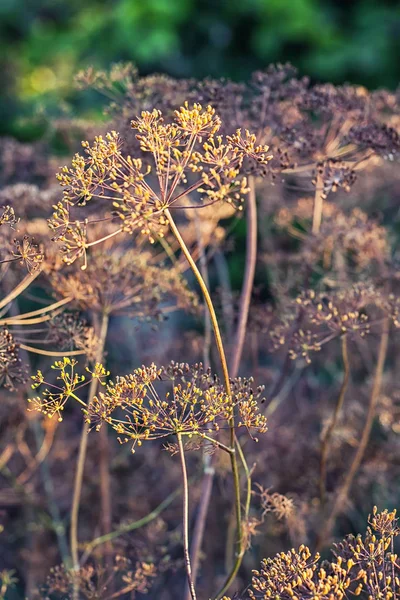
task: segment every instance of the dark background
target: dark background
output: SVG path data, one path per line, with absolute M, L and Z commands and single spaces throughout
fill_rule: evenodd
M 0 0 L 0 63 L 3 74 L 0 95 L 0 133 L 27 139 L 38 135 L 38 130 L 26 122 L 34 115 L 37 119 L 45 110 L 58 114 L 76 109 L 79 103 L 83 102 L 72 86 L 73 75 L 82 67 L 93 64 L 98 67 L 106 67 L 114 61 L 132 60 L 142 73 L 163 72 L 179 77 L 229 76 L 235 79 L 244 79 L 254 70 L 266 67 L 269 63 L 290 61 L 304 74 L 316 81 L 347 82 L 365 85 L 370 88 L 383 87 L 396 88 L 399 80 L 400 34 L 400 2 L 394 0 L 224 0 Z M 96 104 L 78 106 L 86 114 L 97 110 Z

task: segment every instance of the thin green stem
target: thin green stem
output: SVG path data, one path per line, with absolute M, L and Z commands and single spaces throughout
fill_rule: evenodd
M 86 544 L 85 556 L 82 560 L 82 564 L 86 561 L 91 552 L 97 547 L 103 544 L 110 542 L 124 534 L 133 531 L 142 527 L 153 521 L 155 519 L 172 503 L 174 499 L 178 497 L 183 488 L 179 487 L 162 501 L 155 509 L 142 518 L 136 521 L 123 525 L 114 531 L 98 537 Z

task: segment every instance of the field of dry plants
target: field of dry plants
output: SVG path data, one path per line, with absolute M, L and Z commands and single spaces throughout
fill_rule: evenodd
M 89 69 L 75 78 L 82 94 L 103 94 L 106 106 L 104 120 L 54 119 L 42 139 L 31 144 L 0 137 L 0 275 L 0 600 L 106 600 L 210 600 L 230 599 L 321 600 L 400 598 L 400 560 L 395 552 L 399 531 L 395 508 L 400 499 L 400 283 L 399 279 L 400 191 L 400 95 L 384 90 L 370 92 L 361 87 L 311 83 L 286 64 L 255 72 L 249 82 L 180 80 L 158 75 L 141 77 L 130 64 L 117 64 L 107 73 Z

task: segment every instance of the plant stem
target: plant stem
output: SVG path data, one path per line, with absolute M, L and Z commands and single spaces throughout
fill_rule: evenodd
M 226 391 L 231 398 L 231 390 L 229 374 L 225 353 L 220 331 L 213 304 L 207 287 L 196 264 L 193 259 L 179 231 L 169 210 L 165 209 L 165 214 L 172 230 L 197 280 L 202 292 L 209 311 L 222 368 Z M 229 586 L 235 577 L 241 563 L 242 557 L 241 507 L 240 488 L 239 474 L 237 460 L 235 452 L 230 455 L 232 473 L 234 482 L 236 523 L 238 543 L 237 559 L 232 573 L 228 576 L 227 583 Z M 233 450 L 235 449 L 235 425 L 233 409 L 229 422 L 230 430 L 230 445 Z M 227 587 L 225 583 L 224 589 Z
M 240 298 L 239 315 L 239 319 L 235 337 L 233 354 L 231 358 L 230 369 L 232 378 L 237 377 L 244 344 L 247 324 L 256 266 L 257 252 L 257 209 L 254 177 L 250 175 L 249 180 L 250 190 L 246 206 L 247 212 L 246 260 L 244 279 Z
M 325 540 L 330 537 L 333 528 L 337 517 L 341 512 L 345 506 L 351 486 L 363 459 L 370 435 L 381 388 L 384 368 L 387 353 L 389 336 L 389 320 L 387 316 L 384 320 L 382 332 L 379 346 L 378 355 L 373 384 L 370 397 L 367 415 L 360 441 L 349 470 L 341 487 L 337 495 L 329 516 L 317 540 L 317 550 L 323 546 Z
M 11 302 L 21 294 L 39 275 L 41 272 L 40 268 L 35 271 L 26 275 L 24 279 L 8 294 L 0 301 L 0 309 L 1 309 Z
M 111 481 L 109 463 L 110 449 L 109 445 L 108 432 L 106 427 L 102 427 L 99 432 L 100 436 L 99 445 L 100 446 L 99 461 L 100 486 L 101 512 L 102 529 L 104 534 L 110 532 L 112 525 L 112 512 L 111 489 Z M 107 542 L 105 549 L 108 563 L 110 561 L 112 546 L 110 542 Z
M 192 600 L 196 600 L 196 594 L 194 584 L 192 577 L 191 565 L 189 549 L 189 493 L 187 473 L 183 442 L 181 434 L 177 432 L 177 437 L 181 464 L 183 487 L 183 536 L 184 556 L 188 582 L 192 599 Z
M 202 276 L 187 247 L 181 235 L 169 210 L 165 209 L 165 215 L 169 222 L 171 228 L 197 280 L 202 292 L 210 314 L 218 351 L 220 358 L 225 385 L 227 393 L 231 396 L 230 379 L 224 348 L 220 331 L 214 307 L 207 287 Z
M 320 228 L 322 220 L 323 206 L 323 178 L 318 172 L 317 175 L 315 185 L 314 208 L 313 214 L 312 231 L 313 234 L 316 235 L 320 232 Z
M 86 559 L 92 551 L 98 546 L 111 541 L 126 533 L 136 530 L 146 525 L 158 517 L 164 509 L 168 507 L 181 492 L 181 488 L 178 488 L 168 496 L 152 511 L 142 518 L 136 521 L 123 525 L 114 531 L 110 532 L 95 539 L 88 543 L 85 552 Z M 86 562 L 84 558 L 82 562 Z
M 214 466 L 214 458 L 204 449 L 202 454 L 203 470 L 203 474 L 201 486 L 201 493 L 193 533 L 193 537 L 191 545 L 192 575 L 193 584 L 195 587 L 196 583 L 200 560 L 200 553 L 203 540 L 204 531 L 211 495 L 213 480 L 215 471 Z M 200 271 L 206 286 L 209 288 L 209 282 L 207 262 L 203 242 L 201 235 L 201 229 L 198 215 L 195 210 L 194 219 L 199 255 Z M 206 369 L 212 364 L 210 359 L 212 338 L 212 328 L 210 316 L 208 311 L 206 311 L 204 321 L 203 362 Z M 184 593 L 184 600 L 189 600 L 191 595 L 191 590 L 187 581 Z M 207 436 L 202 437 L 221 447 L 223 445 Z M 225 445 L 225 449 L 230 450 Z
M 343 380 L 333 416 L 322 438 L 320 466 L 320 477 L 319 484 L 321 505 L 325 505 L 326 495 L 326 486 L 327 460 L 330 442 L 340 414 L 342 409 L 350 376 L 350 367 L 348 354 L 347 337 L 348 336 L 344 335 L 341 337 L 342 357 L 344 372 Z
M 87 450 L 89 423 L 85 422 L 82 429 L 78 456 L 75 475 L 73 497 L 71 511 L 70 541 L 72 564 L 76 575 L 79 570 L 78 537 L 78 520 L 83 478 L 84 468 Z M 104 314 L 102 320 L 97 351 L 95 359 L 99 363 L 102 359 L 106 338 L 108 326 L 108 315 Z M 92 402 L 97 389 L 98 380 L 94 377 L 90 384 L 87 405 L 88 409 Z M 79 600 L 79 582 L 77 577 L 74 577 L 73 590 L 73 600 Z

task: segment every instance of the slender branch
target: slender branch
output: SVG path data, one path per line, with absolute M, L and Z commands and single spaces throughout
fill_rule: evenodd
M 318 172 L 316 179 L 315 187 L 314 206 L 313 217 L 312 232 L 315 236 L 319 233 L 322 220 L 323 204 L 323 181 L 322 177 Z
M 244 344 L 247 324 L 252 290 L 254 282 L 257 254 L 257 209 L 254 177 L 250 175 L 249 180 L 250 191 L 248 195 L 247 208 L 247 225 L 246 248 L 246 261 L 244 279 L 241 293 L 239 309 L 239 319 L 234 344 L 234 351 L 231 359 L 230 370 L 232 378 L 237 377 Z
M 342 409 L 350 377 L 350 367 L 348 353 L 347 336 L 343 335 L 341 338 L 342 358 L 344 370 L 343 380 L 337 402 L 333 416 L 322 438 L 320 466 L 320 477 L 319 484 L 321 505 L 324 505 L 326 500 L 326 486 L 327 460 L 330 443 L 334 429 L 335 429 L 340 413 Z
M 119 229 L 99 239 L 85 245 L 85 248 L 88 248 L 98 244 L 107 240 L 117 235 L 122 232 L 122 228 L 119 228 Z
M 73 569 L 77 575 L 79 569 L 78 536 L 78 520 L 83 478 L 84 468 L 87 450 L 89 426 L 89 424 L 86 420 L 82 429 L 78 456 L 75 475 L 73 496 L 71 512 L 70 542 Z M 108 315 L 104 313 L 102 321 L 96 357 L 96 363 L 101 361 L 104 350 L 108 326 Z M 90 384 L 87 405 L 89 409 L 95 395 L 98 383 L 97 379 L 93 378 Z M 79 600 L 79 581 L 78 577 L 74 577 L 73 588 L 73 600 Z
M 206 286 L 209 290 L 209 280 L 206 256 L 202 238 L 199 220 L 197 213 L 194 214 L 194 220 L 197 240 L 197 244 L 199 251 L 199 260 L 201 273 Z M 212 327 L 209 312 L 206 312 L 204 319 L 204 326 L 203 359 L 205 368 L 210 367 L 210 353 L 212 337 Z
M 87 559 L 91 552 L 97 547 L 105 543 L 110 542 L 124 534 L 140 528 L 146 525 L 158 517 L 173 501 L 181 492 L 183 488 L 179 487 L 162 501 L 155 509 L 139 520 L 123 525 L 116 530 L 96 538 L 90 542 L 86 544 L 86 550 L 81 562 L 83 564 Z
M 330 536 L 337 517 L 342 511 L 346 504 L 350 489 L 363 459 L 370 435 L 382 384 L 383 373 L 387 353 L 389 336 L 389 320 L 387 317 L 384 322 L 379 347 L 374 379 L 370 397 L 366 419 L 360 441 L 349 470 L 337 495 L 333 506 L 317 541 L 317 549 L 321 548 L 325 540 Z
M 20 348 L 29 352 L 46 356 L 59 357 L 64 357 L 80 355 L 85 355 L 85 350 L 65 351 L 50 351 L 41 349 L 24 344 L 20 343 Z
M 244 513 L 244 517 L 243 519 L 245 523 L 248 518 L 250 510 L 251 496 L 251 489 L 252 479 L 251 481 L 252 470 L 249 469 L 243 450 L 240 445 L 238 440 L 236 438 L 236 447 L 242 463 L 246 478 L 247 484 L 246 500 L 245 504 Z
M 255 274 L 257 255 L 257 210 L 255 184 L 255 180 L 253 176 L 249 176 L 249 183 L 250 190 L 247 203 L 247 225 L 246 248 L 246 260 L 245 271 L 239 306 L 239 319 L 235 337 L 233 354 L 231 358 L 230 371 L 233 378 L 237 377 L 243 351 L 252 292 Z M 243 545 L 242 532 L 242 524 L 240 524 L 239 537 L 240 535 L 240 548 L 236 555 L 236 559 L 224 585 L 217 595 L 219 597 L 223 596 L 228 589 L 235 578 L 242 561 L 245 549 Z M 241 459 L 247 478 L 245 511 L 243 519 L 247 520 L 250 506 L 251 494 L 251 473 L 248 468 L 243 452 L 235 434 L 234 439 L 234 443 Z
M 169 210 L 165 209 L 165 215 L 169 222 L 171 228 L 197 280 L 202 292 L 209 311 L 222 368 L 225 386 L 228 396 L 232 396 L 228 367 L 225 352 L 219 327 L 214 307 L 207 287 L 196 264 L 193 259 L 179 231 Z M 238 543 L 237 560 L 233 571 L 228 577 L 227 581 L 228 585 L 234 580 L 242 558 L 241 510 L 240 483 L 238 466 L 235 451 L 230 456 L 232 473 L 234 482 L 236 523 Z M 232 414 L 229 421 L 230 431 L 230 445 L 233 450 L 235 446 L 235 424 L 233 408 L 232 406 Z
M 61 300 L 39 309 L 25 313 L 19 314 L 14 317 L 18 320 L 25 320 L 23 319 L 39 316 L 51 311 L 53 311 L 68 303 L 72 301 L 72 297 L 66 297 Z
M 17 297 L 36 279 L 41 272 L 41 269 L 38 269 L 32 273 L 29 273 L 11 292 L 0 301 L 0 310 L 12 301 Z
M 189 549 L 189 493 L 187 473 L 183 442 L 181 434 L 177 432 L 177 437 L 180 457 L 183 483 L 183 540 L 185 564 L 187 574 L 187 578 L 191 594 L 192 600 L 196 600 L 196 594 L 194 584 L 192 577 L 191 565 Z
M 208 289 L 198 268 L 192 257 L 190 252 L 185 243 L 181 235 L 169 210 L 165 208 L 165 215 L 176 238 L 197 280 L 202 292 L 210 314 L 217 346 L 222 368 L 226 390 L 229 396 L 231 396 L 230 379 L 224 348 L 220 331 L 215 311 Z
M 108 533 L 111 529 L 112 523 L 112 510 L 111 487 L 111 482 L 109 461 L 110 457 L 110 447 L 108 435 L 108 431 L 106 427 L 101 427 L 99 434 L 100 438 L 99 447 L 99 464 L 100 486 L 101 513 L 102 529 L 104 534 Z M 107 542 L 105 550 L 106 549 L 107 561 L 110 562 L 112 550 L 111 542 Z
M 6 318 L 0 320 L 0 326 L 19 325 L 23 326 L 43 323 L 49 321 L 56 315 L 63 311 L 58 310 L 52 314 L 54 315 L 43 315 L 38 317 L 22 319 L 18 317 Z
M 211 495 L 213 479 L 215 471 L 213 464 L 215 458 L 208 453 L 204 448 L 202 455 L 203 469 L 203 474 L 201 486 L 201 493 L 196 516 L 191 546 L 192 578 L 194 587 L 196 584 L 200 561 L 200 553 L 203 540 L 204 531 Z M 208 269 L 204 246 L 201 233 L 199 218 L 195 211 L 194 220 L 199 254 L 200 270 L 205 283 L 208 289 L 209 285 Z M 210 367 L 211 358 L 212 326 L 210 316 L 207 310 L 204 317 L 203 363 L 206 368 Z M 230 452 L 231 449 L 210 437 L 206 435 L 202 435 L 202 437 L 220 448 Z M 188 580 L 187 580 L 184 593 L 183 600 L 190 600 L 191 592 Z

